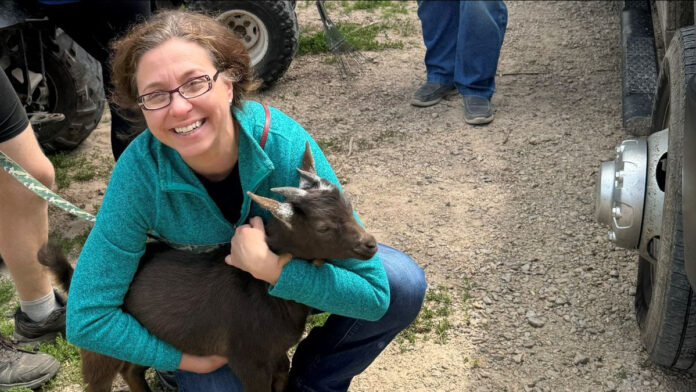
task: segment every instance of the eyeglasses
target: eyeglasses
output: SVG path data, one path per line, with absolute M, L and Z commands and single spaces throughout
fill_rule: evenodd
M 172 100 L 172 94 L 176 92 L 186 100 L 201 96 L 211 90 L 213 84 L 217 79 L 220 71 L 217 71 L 211 80 L 210 76 L 204 75 L 190 79 L 178 87 L 168 91 L 157 91 L 139 96 L 137 99 L 139 106 L 144 110 L 154 110 L 161 109 L 169 105 Z

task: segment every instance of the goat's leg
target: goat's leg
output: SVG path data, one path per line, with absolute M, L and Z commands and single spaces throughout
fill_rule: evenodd
M 272 377 L 274 364 L 272 360 L 261 359 L 251 360 L 248 358 L 238 358 L 230 357 L 228 365 L 240 380 L 245 392 L 271 392 Z
M 150 388 L 145 379 L 145 374 L 147 367 L 142 366 L 131 363 L 125 362 L 120 372 L 121 375 L 129 387 L 131 392 L 152 392 Z
M 82 349 L 81 352 L 83 381 L 86 385 L 86 392 L 110 392 L 113 380 L 115 376 L 120 370 L 124 363 L 123 361 L 97 353 Z
M 283 392 L 286 388 L 289 380 L 289 376 L 290 362 L 288 356 L 284 353 L 278 360 L 275 365 L 275 368 L 272 377 L 272 392 Z

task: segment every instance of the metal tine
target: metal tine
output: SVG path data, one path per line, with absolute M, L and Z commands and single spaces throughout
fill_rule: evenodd
M 361 74 L 361 67 L 365 60 L 361 53 L 355 47 L 355 46 L 345 39 L 328 15 L 323 0 L 316 0 L 317 7 L 324 29 L 326 42 L 329 49 L 336 59 L 339 65 L 340 71 L 343 77 L 349 76 L 352 69 L 355 74 Z M 356 67 L 350 67 L 350 64 L 345 60 L 350 60 Z M 349 59 L 344 59 L 345 55 Z

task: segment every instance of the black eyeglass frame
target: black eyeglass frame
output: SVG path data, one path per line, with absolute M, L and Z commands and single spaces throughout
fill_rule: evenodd
M 212 78 L 208 75 L 203 75 L 190 78 L 179 86 L 171 90 L 160 91 L 156 91 L 144 94 L 136 98 L 138 104 L 142 110 L 147 110 L 149 111 L 162 109 L 170 105 L 172 101 L 172 94 L 176 92 L 183 98 L 187 100 L 201 96 L 207 93 L 212 89 L 212 85 L 217 79 L 221 71 L 218 70 L 213 76 Z M 204 91 L 198 95 L 186 97 L 180 90 L 181 88 L 192 81 L 203 78 L 208 82 L 208 88 Z M 153 109 L 145 107 L 144 101 L 146 97 L 152 95 L 157 94 L 161 94 L 164 93 L 169 93 L 169 102 L 164 106 Z

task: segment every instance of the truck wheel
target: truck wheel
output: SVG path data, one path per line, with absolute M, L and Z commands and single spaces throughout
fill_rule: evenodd
M 287 71 L 297 51 L 298 39 L 298 27 L 293 1 L 277 1 L 273 0 L 255 1 L 222 1 L 196 0 L 189 3 L 188 8 L 194 10 L 203 10 L 213 12 L 218 20 L 225 24 L 237 34 L 249 53 L 257 77 L 263 81 L 262 88 L 268 88 L 273 84 Z
M 96 127 L 100 121 L 105 103 L 105 96 L 103 86 L 101 68 L 99 62 L 92 58 L 67 35 L 61 30 L 57 30 L 55 38 L 51 40 L 52 49 L 45 50 L 45 70 L 47 81 L 49 98 L 48 111 L 52 113 L 61 113 L 65 115 L 65 120 L 58 122 L 53 122 L 33 125 L 38 140 L 43 149 L 48 153 L 63 150 L 70 150 L 76 148 Z
M 653 120 L 651 132 L 656 132 L 669 127 L 669 142 L 665 174 L 658 182 L 663 184 L 665 194 L 662 215 L 661 236 L 655 245 L 656 262 L 651 262 L 640 256 L 635 303 L 635 309 L 643 343 L 653 362 L 671 368 L 696 372 L 694 365 L 696 358 L 696 298 L 685 273 L 682 213 L 682 190 L 681 186 L 686 83 L 696 71 L 696 33 L 693 27 L 677 30 L 665 55 L 658 81 L 658 88 L 652 116 Z

